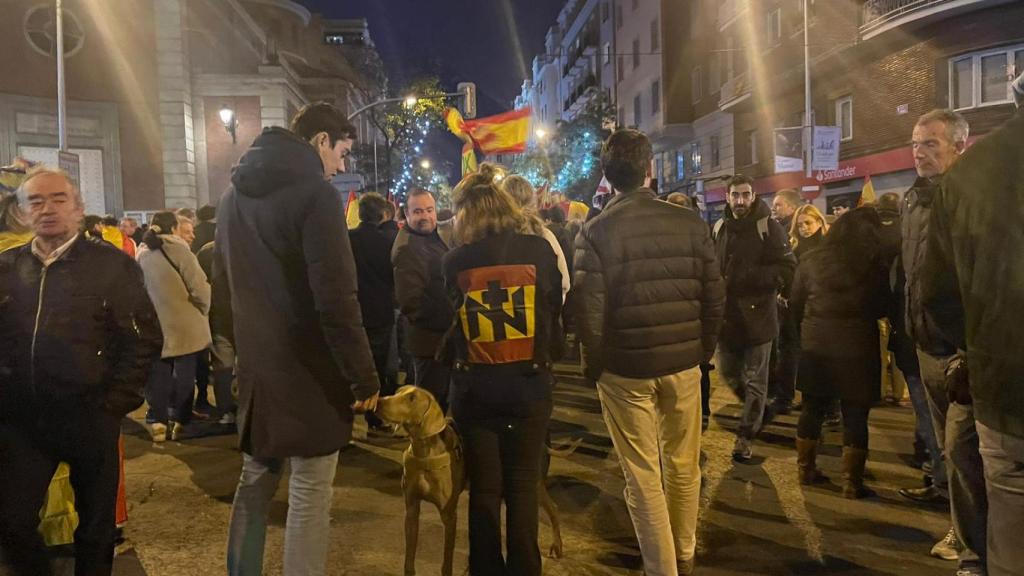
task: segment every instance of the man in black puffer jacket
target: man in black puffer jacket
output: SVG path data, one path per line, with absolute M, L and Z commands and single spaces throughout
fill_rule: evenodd
M 718 257 L 727 286 L 727 302 L 724 325 L 718 351 L 718 365 L 725 382 L 745 403 L 732 456 L 739 462 L 748 462 L 751 457 L 751 442 L 771 417 L 765 415 L 771 342 L 779 333 L 777 301 L 779 295 L 787 296 L 796 265 L 786 232 L 771 216 L 770 208 L 754 194 L 751 178 L 737 174 L 729 180 L 725 216 L 713 229 Z
M 15 576 L 44 576 L 52 573 L 49 558 L 37 528 L 50 480 L 62 460 L 69 464 L 80 522 L 74 534 L 76 574 L 111 574 L 114 553 L 115 507 L 119 470 L 118 441 L 121 417 L 143 404 L 142 390 L 154 361 L 159 359 L 163 339 L 158 319 L 144 286 L 141 268 L 130 257 L 102 240 L 88 238 L 78 232 L 83 208 L 81 195 L 64 173 L 45 168 L 29 174 L 19 191 L 22 205 L 28 212 L 36 238 L 28 244 L 0 255 L 0 553 Z
M 596 381 L 606 421 L 626 478 L 629 504 L 648 574 L 692 573 L 700 481 L 699 460 L 701 413 L 698 364 L 712 358 L 723 314 L 724 287 L 706 224 L 692 211 L 656 199 L 654 193 L 643 186 L 653 152 L 646 136 L 632 129 L 614 133 L 604 145 L 601 156 L 603 171 L 616 192 L 601 214 L 586 224 L 576 240 L 574 302 L 578 332 L 582 345 L 585 376 Z M 651 466 L 660 456 L 662 467 Z M 662 473 L 672 478 L 663 482 Z

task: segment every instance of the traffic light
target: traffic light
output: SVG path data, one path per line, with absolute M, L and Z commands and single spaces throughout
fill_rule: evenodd
M 463 117 L 469 119 L 475 118 L 477 114 L 477 96 L 475 83 L 471 82 L 462 82 L 457 85 L 458 92 L 463 93 L 462 113 Z

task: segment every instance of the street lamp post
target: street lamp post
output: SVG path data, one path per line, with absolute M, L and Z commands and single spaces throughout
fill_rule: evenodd
M 63 0 L 56 0 L 55 11 L 56 43 L 57 81 L 58 121 L 58 135 L 60 151 L 67 152 L 67 121 L 66 98 L 65 66 L 64 55 L 63 10 Z

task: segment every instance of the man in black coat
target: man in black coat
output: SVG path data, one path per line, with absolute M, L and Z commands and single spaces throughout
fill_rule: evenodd
M 60 461 L 69 462 L 80 522 L 74 534 L 76 575 L 111 575 L 115 536 L 115 506 L 119 477 L 118 441 L 121 417 L 143 404 L 142 391 L 153 363 L 161 357 L 162 337 L 159 322 L 145 289 L 141 269 L 131 257 L 100 239 L 89 239 L 78 233 L 83 207 L 81 195 L 63 172 L 43 168 L 31 173 L 18 191 L 36 237 L 27 245 L 6 251 L 0 258 L 0 554 L 16 576 L 45 576 L 51 574 L 50 560 L 38 531 L 41 510 L 52 477 Z
M 380 381 L 381 395 L 392 395 L 397 389 L 397 375 L 389 367 L 389 356 L 395 324 L 394 305 L 394 279 L 390 256 L 394 241 L 381 227 L 390 203 L 377 193 L 366 193 L 360 197 L 358 207 L 360 224 L 356 229 L 348 231 L 356 266 L 359 291 L 359 300 L 364 326 Z M 375 430 L 392 431 L 374 413 L 366 412 L 366 419 L 370 428 Z
M 948 536 L 933 547 L 932 555 L 950 558 L 949 550 L 959 548 L 958 560 L 961 571 L 983 572 L 986 561 L 986 533 L 987 503 L 984 470 L 972 405 L 951 402 L 947 395 L 946 368 L 956 355 L 956 345 L 940 330 L 931 312 L 924 307 L 923 293 L 927 286 L 924 265 L 928 256 L 928 241 L 933 203 L 943 176 L 953 166 L 967 147 L 969 125 L 961 114 L 948 110 L 935 110 L 920 117 L 913 130 L 912 146 L 918 179 L 904 197 L 905 205 L 901 221 L 902 234 L 901 253 L 906 278 L 905 293 L 906 329 L 916 343 L 921 376 L 925 388 L 937 441 L 944 453 L 953 528 Z M 916 501 L 936 501 L 939 497 L 926 488 L 899 490 L 900 495 Z
M 198 254 L 199 251 L 210 242 L 214 241 L 216 229 L 216 208 L 208 204 L 200 208 L 196 213 L 198 221 L 194 228 L 194 238 L 191 243 L 191 248 L 194 253 Z
M 322 573 L 326 561 L 332 489 L 340 448 L 349 443 L 355 411 L 374 410 L 378 396 L 379 383 L 358 305 L 356 272 L 340 193 L 327 181 L 342 169 L 356 130 L 341 111 L 326 102 L 305 106 L 292 121 L 291 129 L 267 128 L 233 169 L 232 186 L 220 200 L 215 247 L 219 262 L 223 262 L 231 294 L 240 398 L 238 424 L 244 463 L 233 507 L 228 546 L 228 564 L 231 574 L 261 574 L 266 510 L 276 490 L 285 460 L 290 464 L 290 518 L 285 532 L 284 573 Z
M 787 234 L 771 216 L 768 206 L 754 194 L 751 178 L 736 174 L 728 183 L 727 204 L 723 219 L 715 225 L 713 235 L 727 290 L 725 321 L 718 347 L 718 367 L 725 381 L 745 404 L 732 456 L 739 462 L 750 461 L 752 440 L 773 415 L 766 408 L 769 362 L 772 342 L 779 333 L 777 301 L 779 295 L 787 296 L 796 265 Z
M 1024 244 L 1024 220 L 1020 211 L 1024 195 L 1024 74 L 1012 84 L 1018 107 L 1015 117 L 968 149 L 946 174 L 933 202 L 921 292 L 922 304 L 937 329 L 957 348 L 958 367 L 952 369 L 946 383 L 951 413 L 968 409 L 976 416 L 976 427 L 987 491 L 987 538 L 987 573 L 992 576 L 1019 574 L 1024 563 L 1024 439 L 1024 356 L 1020 353 L 1024 332 L 1022 321 L 1024 264 L 1019 254 Z
M 399 232 L 393 247 L 391 259 L 393 264 L 396 297 L 408 327 L 405 337 L 408 350 L 413 357 L 415 385 L 431 392 L 446 412 L 452 367 L 436 359 L 445 335 L 454 320 L 454 311 L 444 285 L 442 259 L 452 246 L 450 224 L 438 225 L 435 200 L 429 190 L 415 189 L 409 193 L 406 205 L 407 225 Z
M 698 365 L 712 358 L 723 315 L 724 286 L 707 226 L 695 212 L 659 200 L 644 184 L 652 158 L 651 144 L 645 135 L 635 130 L 619 130 L 607 139 L 601 154 L 602 168 L 615 193 L 600 215 L 589 221 L 576 239 L 575 296 L 572 301 L 582 348 L 585 377 L 596 381 L 605 419 L 626 478 L 627 500 L 648 574 L 692 574 L 693 568 L 700 479 L 699 468 L 701 413 Z

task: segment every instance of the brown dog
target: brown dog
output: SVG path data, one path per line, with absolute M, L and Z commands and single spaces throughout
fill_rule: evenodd
M 438 507 L 444 527 L 445 543 L 442 576 L 451 576 L 458 499 L 466 484 L 465 466 L 460 439 L 443 415 L 435 399 L 428 391 L 412 386 L 403 386 L 392 396 L 380 398 L 376 413 L 381 419 L 401 425 L 408 432 L 411 443 L 404 453 L 402 484 L 406 507 L 405 531 L 406 537 L 405 576 L 415 575 L 415 556 L 417 547 L 420 502 L 425 500 Z M 558 449 L 547 447 L 541 465 L 541 479 L 538 485 L 538 500 L 548 516 L 552 527 L 553 541 L 549 551 L 551 557 L 562 558 L 563 547 L 557 506 L 548 493 L 545 484 L 552 455 L 563 457 L 570 455 L 582 441 L 577 439 L 566 447 Z

